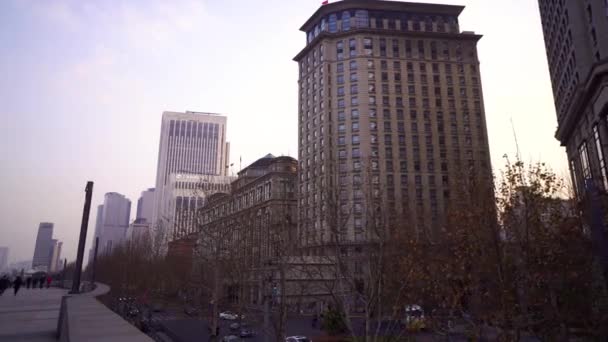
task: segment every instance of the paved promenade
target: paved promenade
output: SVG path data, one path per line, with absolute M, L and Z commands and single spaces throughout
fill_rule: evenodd
M 46 289 L 27 289 L 22 287 L 16 297 L 13 294 L 13 289 L 7 289 L 0 298 L 0 341 L 18 341 L 37 342 L 56 341 L 55 336 L 61 301 L 61 297 L 67 293 L 67 290 L 54 288 Z

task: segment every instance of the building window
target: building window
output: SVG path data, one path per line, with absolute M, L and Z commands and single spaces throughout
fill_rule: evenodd
M 351 60 L 349 64 L 350 70 L 356 70 L 357 68 L 357 61 L 355 60 Z
M 582 172 L 583 178 L 585 181 L 592 178 L 592 175 L 590 166 L 588 153 L 587 144 L 586 142 L 583 142 L 579 148 L 579 151 L 581 160 Z
M 597 124 L 593 126 L 593 132 L 599 164 L 602 184 L 604 190 L 608 191 L 608 178 L 605 159 L 602 146 L 601 139 L 599 132 L 599 128 Z
M 343 63 L 338 63 L 337 66 L 337 73 L 341 73 L 344 72 L 344 67 Z
M 340 60 L 344 58 L 344 53 L 343 55 L 344 49 L 344 45 L 343 41 L 339 41 L 336 43 L 336 47 L 337 59 Z
M 373 48 L 372 39 L 370 38 L 364 38 L 364 52 L 366 56 L 371 56 L 373 53 Z M 368 61 L 368 65 L 369 63 L 371 61 Z M 372 62 L 373 64 L 373 61 Z
M 353 109 L 351 112 L 351 119 L 358 119 L 359 117 L 359 113 L 357 109 Z
M 369 15 L 367 10 L 358 10 L 356 11 L 355 12 L 355 23 L 356 27 L 361 28 L 368 28 L 369 26 Z
M 329 17 L 329 30 L 332 34 L 333 33 L 337 32 L 337 17 L 335 14 L 331 14 Z
M 576 194 L 580 194 L 579 191 L 578 181 L 577 172 L 575 161 L 576 160 L 571 160 L 570 162 L 570 166 L 573 182 L 573 187 Z
M 342 14 L 342 29 L 343 31 L 347 31 L 350 30 L 350 14 L 348 11 L 344 11 Z
M 351 38 L 349 41 L 349 56 L 351 57 L 355 57 L 356 55 L 356 40 L 355 38 Z
M 380 55 L 381 57 L 385 57 L 387 56 L 386 47 L 386 40 L 384 39 L 380 39 L 380 44 L 379 42 L 380 48 Z

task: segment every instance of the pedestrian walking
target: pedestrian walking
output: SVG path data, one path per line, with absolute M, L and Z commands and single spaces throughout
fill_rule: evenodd
M 32 279 L 31 277 L 27 277 L 26 280 L 26 288 L 29 289 L 32 283 Z
M 4 292 L 9 286 L 10 284 L 10 281 L 7 275 L 5 275 L 0 278 L 0 297 Z
M 46 281 L 47 289 L 50 288 L 50 285 L 52 281 L 52 279 L 51 275 L 47 275 Z
M 16 296 L 23 282 L 21 276 L 17 276 L 17 277 L 13 283 L 14 291 L 14 295 Z
M 39 289 L 43 289 L 44 283 L 44 277 L 40 277 L 39 280 Z

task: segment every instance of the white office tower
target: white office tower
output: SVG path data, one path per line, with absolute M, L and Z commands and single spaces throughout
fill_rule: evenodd
M 145 191 L 142 191 L 139 200 L 138 198 L 137 208 L 136 221 L 142 222 L 146 222 L 151 223 L 153 220 L 154 202 L 155 188 L 150 188 Z
M 37 270 L 44 271 L 49 271 L 49 267 L 51 262 L 53 250 L 53 240 L 52 238 L 54 226 L 53 223 L 43 222 L 39 224 L 32 264 L 32 268 Z
M 188 111 L 184 113 L 172 112 L 164 112 L 162 118 L 155 195 L 155 202 L 153 216 L 153 224 L 162 225 L 174 233 L 175 203 L 177 196 L 174 191 L 175 187 L 170 182 L 178 174 L 217 176 L 227 176 L 229 164 L 229 145 L 226 141 L 226 130 L 227 120 L 226 116 L 217 114 Z M 203 197 L 209 193 L 201 193 Z
M 103 205 L 98 206 L 95 231 L 95 237 L 99 237 L 99 243 L 98 254 L 106 254 L 111 252 L 113 248 L 117 246 L 125 240 L 130 218 L 131 201 L 121 194 L 112 192 L 105 194 Z M 93 240 L 92 249 L 94 249 L 95 240 Z
M 52 255 L 51 260 L 49 266 L 49 271 L 52 272 L 56 272 L 60 270 L 60 262 L 61 256 L 62 242 L 59 241 L 53 238 L 52 243 Z

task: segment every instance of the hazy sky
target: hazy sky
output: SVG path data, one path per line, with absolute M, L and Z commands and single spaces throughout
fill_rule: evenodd
M 55 222 L 55 237 L 64 241 L 64 257 L 75 258 L 86 180 L 93 180 L 95 184 L 89 231 L 94 229 L 95 207 L 102 202 L 104 193 L 112 191 L 123 193 L 132 200 L 132 218 L 141 190 L 154 186 L 161 115 L 164 110 L 221 112 L 228 115 L 228 138 L 232 144 L 231 157 L 236 166 L 241 155 L 244 166 L 267 153 L 297 155 L 297 64 L 291 60 L 305 44 L 305 35 L 297 29 L 320 6 L 321 0 L 187 0 L 95 1 L 73 0 L 1 0 L 0 8 L 0 244 L 11 247 L 10 261 L 31 259 L 38 225 L 42 221 Z M 554 138 L 556 121 L 537 4 L 534 0 L 428 0 L 434 3 L 461 4 L 467 6 L 460 18 L 461 30 L 471 30 L 484 35 L 478 46 L 493 166 L 495 170 L 504 164 L 502 156 L 516 151 L 511 125 L 513 119 L 522 157 L 530 161 L 544 160 L 560 174 L 566 174 L 565 153 Z

